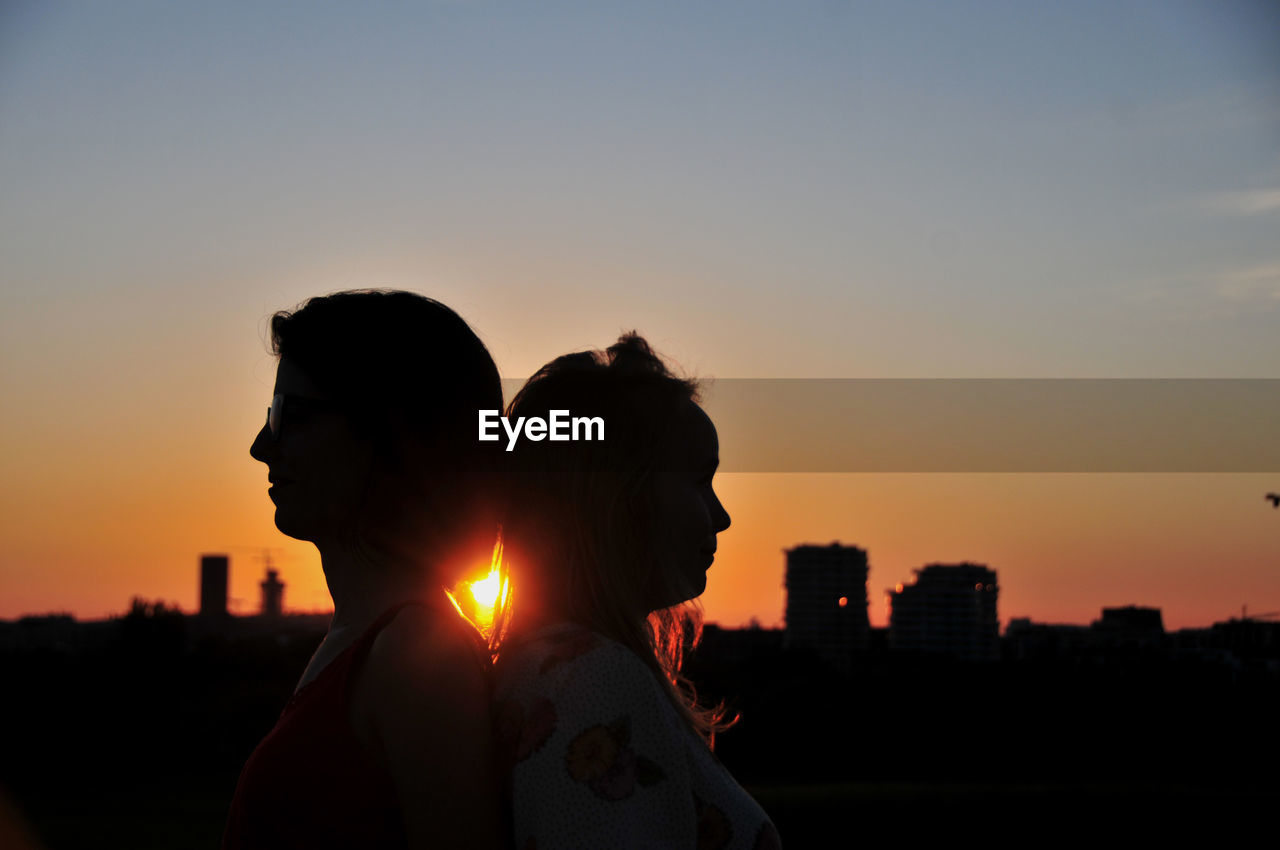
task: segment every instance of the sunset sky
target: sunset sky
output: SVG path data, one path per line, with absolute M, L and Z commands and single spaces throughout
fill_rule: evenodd
M 271 395 L 275 364 L 265 345 L 267 316 L 321 292 L 371 286 L 413 289 L 445 302 L 475 326 L 507 378 L 522 378 L 564 351 L 604 345 L 633 327 L 690 374 L 718 378 L 1280 378 L 1280 6 L 1268 1 L 1161 0 L 1030 4 L 1023 2 L 454 3 L 4 3 L 0 19 L 0 618 L 64 610 L 86 619 L 124 610 L 134 594 L 196 608 L 198 555 L 229 552 L 237 611 L 256 610 L 263 550 L 271 550 L 294 610 L 329 607 L 315 549 L 275 530 L 264 468 L 247 455 Z M 1280 515 L 1262 497 L 1280 489 L 1280 473 L 725 473 L 716 486 L 731 516 L 703 601 L 710 622 L 781 624 L 784 547 L 837 540 L 869 549 L 871 622 L 886 623 L 885 591 L 930 562 L 981 561 L 1000 574 L 1000 617 L 1088 623 L 1104 605 L 1159 605 L 1168 628 L 1203 625 L 1240 613 L 1280 611 Z

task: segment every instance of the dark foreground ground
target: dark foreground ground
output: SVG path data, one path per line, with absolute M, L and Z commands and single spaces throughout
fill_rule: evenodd
M 963 839 L 996 846 L 1173 841 L 1204 835 L 1216 845 L 1259 828 L 1272 837 L 1280 802 L 1280 678 L 1269 664 L 1234 665 L 1137 653 L 1104 659 L 976 663 L 884 654 L 860 658 L 848 675 L 837 674 L 811 657 L 772 649 L 720 654 L 711 640 L 688 668 L 706 696 L 727 701 L 744 718 L 717 743 L 721 759 L 769 812 L 788 848 L 864 846 L 869 842 L 915 845 Z M 200 848 L 216 848 L 239 769 L 258 740 L 270 729 L 318 638 L 314 633 L 228 640 L 195 639 L 176 622 L 144 623 L 115 639 L 57 647 L 12 647 L 0 655 L 7 693 L 0 702 L 0 848 Z M 17 823 L 25 826 L 27 843 L 16 837 Z
M 896 842 L 905 847 L 974 840 L 988 846 L 1015 846 L 1067 841 L 1072 844 L 1175 841 L 1194 835 L 1213 836 L 1217 842 L 1246 837 L 1273 822 L 1280 799 L 1274 789 L 1236 789 L 1175 786 L 1161 783 L 1040 785 L 897 783 L 849 783 L 845 784 L 763 786 L 748 788 L 773 818 L 787 848 L 883 845 Z M 150 787 L 110 788 L 19 799 L 38 848 L 217 848 L 228 802 L 224 788 L 173 787 L 169 782 Z

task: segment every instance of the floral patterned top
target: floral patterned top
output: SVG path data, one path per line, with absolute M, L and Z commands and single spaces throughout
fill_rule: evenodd
M 625 646 L 576 624 L 564 623 L 540 629 L 507 645 L 495 667 L 495 718 L 499 747 L 507 762 L 515 844 L 518 850 L 565 848 L 687 848 L 695 850 L 770 850 L 781 847 L 776 830 L 763 810 L 732 777 L 679 715 L 649 667 Z

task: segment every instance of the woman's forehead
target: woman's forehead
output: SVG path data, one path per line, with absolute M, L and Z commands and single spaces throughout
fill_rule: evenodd
M 288 357 L 281 357 L 278 363 L 274 390 L 275 394 L 290 394 L 324 399 L 326 395 L 310 376 Z
M 710 418 L 700 406 L 690 400 L 682 405 L 677 432 L 677 453 L 683 456 L 688 463 L 700 465 L 716 460 L 718 456 L 718 435 Z

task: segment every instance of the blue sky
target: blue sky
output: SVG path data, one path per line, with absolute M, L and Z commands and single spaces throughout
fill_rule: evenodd
M 1272 319 L 1280 287 L 1275 249 L 1280 193 L 1280 10 L 1268 3 L 890 3 L 514 4 L 428 4 L 16 4 L 3 19 L 0 143 L 5 291 L 37 305 L 57 293 L 112 292 L 145 300 L 148 291 L 200 288 L 200 278 L 270 275 L 281 267 L 331 269 L 321 288 L 393 276 L 366 257 L 399 269 L 392 285 L 423 283 L 445 262 L 499 304 L 512 289 L 537 287 L 541 308 L 581 298 L 588 318 L 627 317 L 637 286 L 678 328 L 704 337 L 696 356 L 740 376 L 928 374 L 1265 375 L 1276 346 L 1258 311 Z M 516 375 L 538 364 L 518 356 L 504 370 Z

